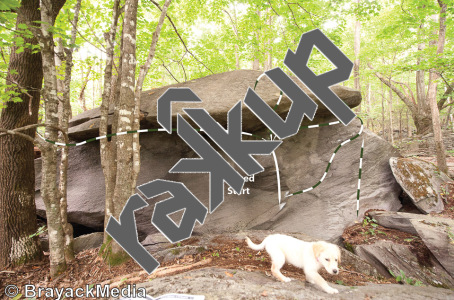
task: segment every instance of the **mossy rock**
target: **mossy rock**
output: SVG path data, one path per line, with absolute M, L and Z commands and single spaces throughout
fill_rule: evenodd
M 392 157 L 390 160 L 391 169 L 397 181 L 408 195 L 417 208 L 422 212 L 427 214 L 431 212 L 440 213 L 444 208 L 443 201 L 440 195 L 440 186 L 451 179 L 448 176 L 439 170 L 438 167 L 431 163 L 419 159 L 411 158 L 400 158 Z

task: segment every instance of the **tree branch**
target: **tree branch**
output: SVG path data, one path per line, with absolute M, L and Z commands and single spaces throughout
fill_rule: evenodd
M 68 143 L 69 139 L 67 134 L 63 129 L 58 126 L 48 124 L 44 123 L 39 123 L 41 124 L 34 124 L 25 126 L 11 130 L 0 128 L 0 132 L 4 133 L 0 133 L 0 137 L 8 135 L 16 135 L 24 138 L 34 143 L 38 143 L 39 144 L 37 140 L 28 135 L 21 132 L 21 131 L 25 131 L 31 129 L 35 129 L 39 127 L 43 127 L 50 128 L 57 130 L 61 132 L 64 138 L 65 143 Z
M 159 57 L 157 57 L 160 61 L 161 59 L 162 65 L 167 71 L 171 76 L 177 83 L 180 83 L 172 73 L 165 65 L 163 60 Z
M 280 16 L 277 12 L 273 7 L 270 0 L 268 0 L 268 2 L 270 6 L 274 13 L 278 16 Z
M 293 11 L 290 6 L 288 2 L 286 2 L 286 4 L 290 11 L 292 15 L 294 23 L 299 30 L 303 33 L 305 32 L 299 27 L 299 26 L 296 21 L 296 19 Z
M 179 33 L 174 23 L 171 18 L 167 13 L 166 16 L 170 22 L 175 32 L 179 38 L 187 52 L 198 62 L 201 64 L 208 70 L 213 74 L 215 73 L 209 68 L 194 55 L 188 48 L 186 44 Z M 162 9 L 158 3 L 153 0 L 149 0 L 161 11 L 162 11 Z
M 392 84 L 391 80 L 387 80 L 382 74 L 377 71 L 374 71 L 375 76 L 380 80 L 398 95 L 399 98 L 408 106 L 411 111 L 415 111 L 416 107 L 414 103 L 407 98 L 396 86 Z M 374 68 L 369 63 L 367 64 L 370 69 L 374 70 Z

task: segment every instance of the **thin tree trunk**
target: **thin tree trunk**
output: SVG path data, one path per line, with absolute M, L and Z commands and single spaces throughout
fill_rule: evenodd
M 408 109 L 406 111 L 406 115 L 407 131 L 407 137 L 411 137 L 412 135 L 412 131 L 410 127 L 410 123 Z
M 169 6 L 172 0 L 166 0 L 161 10 L 161 13 L 156 29 L 153 34 L 151 43 L 147 59 L 144 65 L 141 66 L 139 74 L 135 88 L 135 94 L 134 121 L 133 130 L 140 130 L 140 111 L 141 95 L 144 81 L 147 74 L 151 66 L 152 60 L 154 59 L 155 53 L 156 48 L 160 34 L 167 12 Z M 135 184 L 136 186 L 136 180 L 140 170 L 140 151 L 139 134 L 133 134 L 133 171 L 132 177 L 133 183 L 132 187 L 131 194 L 134 194 Z
M 389 128 L 390 126 L 389 135 L 389 142 L 390 140 L 391 144 L 394 144 L 393 119 L 393 114 L 392 116 L 393 110 L 393 106 L 392 102 L 393 98 L 392 94 L 392 90 L 390 88 L 389 93 L 388 109 L 389 119 Z
M 381 82 L 381 88 L 382 102 L 381 100 L 382 108 L 382 137 L 386 138 L 385 129 L 385 119 L 384 96 L 384 89 L 383 82 Z
M 367 88 L 367 107 L 366 105 L 367 113 L 367 120 L 366 125 L 367 123 L 367 128 L 371 128 L 371 93 L 371 86 L 369 82 L 368 81 Z
M 119 6 L 120 0 L 115 0 L 114 3 L 112 16 L 112 20 L 109 32 L 105 34 L 106 46 L 107 53 L 106 60 L 106 64 L 104 74 L 104 86 L 100 111 L 101 111 L 100 125 L 99 130 L 99 135 L 103 136 L 108 134 L 108 121 L 109 105 L 111 102 L 113 92 L 115 89 L 116 78 L 112 75 L 114 60 L 114 42 L 118 26 L 119 12 Z M 106 196 L 105 203 L 105 212 L 104 229 L 110 217 L 110 216 L 114 214 L 113 195 L 115 184 L 116 169 L 113 143 L 116 138 L 112 138 L 111 143 L 106 139 L 100 139 L 100 149 L 101 163 L 105 179 L 105 192 Z M 104 230 L 104 244 L 108 243 L 110 238 Z
M 126 0 L 125 5 L 125 14 L 123 26 L 123 37 L 122 56 L 128 58 L 123 61 L 121 72 L 120 96 L 118 105 L 119 111 L 117 130 L 120 132 L 133 130 L 134 122 L 134 117 L 135 105 L 134 101 L 135 79 L 136 55 L 136 33 L 138 0 Z M 114 216 L 118 221 L 120 213 L 135 187 L 134 169 L 133 162 L 133 135 L 122 135 L 117 137 L 117 173 L 113 198 L 114 210 Z M 109 257 L 109 262 L 118 262 L 130 257 L 116 242 L 112 241 Z
M 65 246 L 65 256 L 67 261 L 71 261 L 74 260 L 73 238 L 73 228 L 67 219 L 67 181 L 68 159 L 68 147 L 63 147 L 61 151 L 60 172 L 59 188 L 61 217 L 64 234 Z M 66 55 L 65 76 L 63 86 L 63 101 L 60 107 L 62 107 L 60 115 L 60 127 L 64 132 L 68 133 L 68 123 L 72 113 L 70 98 L 70 86 L 72 74 L 73 60 L 73 48 L 68 48 L 64 50 Z M 74 15 L 72 23 L 73 25 L 71 33 L 70 45 L 74 45 L 76 40 L 78 18 L 81 5 L 81 0 L 77 0 L 74 10 Z
M 260 44 L 260 35 L 258 27 L 255 33 L 256 35 L 256 41 L 257 43 L 256 48 L 253 49 L 253 58 L 252 69 L 255 70 L 260 70 L 259 50 Z M 257 12 L 258 17 L 260 18 L 261 13 L 259 9 Z
M 86 107 L 85 91 L 87 84 L 89 80 L 90 72 L 91 74 L 92 65 L 89 65 L 88 72 L 87 70 L 87 74 L 84 78 L 84 70 L 82 69 L 81 71 L 83 79 L 83 83 L 79 94 L 79 102 L 81 105 L 83 110 L 86 111 L 88 110 L 87 105 Z
M 359 91 L 361 91 L 359 72 L 360 66 L 360 32 L 361 24 L 359 20 L 358 21 L 358 16 L 356 16 L 355 26 L 354 43 L 354 53 L 355 57 L 354 66 L 354 88 Z M 356 1 L 358 8 L 360 4 L 360 0 L 356 0 Z M 361 103 L 358 107 L 358 111 L 361 112 Z
M 56 182 L 57 182 L 57 161 L 56 157 L 57 153 L 56 148 L 53 144 L 47 144 L 41 148 L 43 157 L 41 193 L 46 210 L 49 238 L 50 262 L 50 271 L 52 278 L 66 270 L 66 266 L 64 240 L 64 235 L 61 217 L 60 204 Z M 45 103 L 45 109 L 46 123 L 53 126 L 59 126 L 58 112 L 57 79 L 54 51 L 53 35 L 49 28 L 53 22 L 52 10 L 53 4 L 51 0 L 41 0 L 41 28 L 38 39 L 40 43 L 43 62 L 44 85 L 43 92 L 43 96 Z M 45 135 L 48 140 L 56 141 L 58 137 L 57 132 L 54 128 L 46 127 L 46 131 Z
M 443 140 L 441 129 L 439 112 L 437 104 L 437 84 L 436 80 L 440 77 L 439 76 L 435 69 L 430 69 L 429 84 L 427 96 L 430 106 L 434 136 L 434 140 L 436 153 L 437 157 L 437 164 L 439 168 L 442 172 L 448 173 L 448 169 L 446 161 L 446 150 L 444 145 Z M 438 0 L 440 8 L 439 19 L 439 28 L 437 48 L 437 55 L 442 54 L 444 49 L 446 30 L 446 18 L 447 4 L 442 1 L 444 0 Z

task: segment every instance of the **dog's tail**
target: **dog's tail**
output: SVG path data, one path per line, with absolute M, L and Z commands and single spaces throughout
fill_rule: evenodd
M 263 250 L 265 247 L 265 241 L 266 240 L 262 241 L 262 243 L 258 245 L 254 243 L 247 237 L 246 236 L 246 241 L 249 247 L 254 250 L 258 251 L 259 250 Z

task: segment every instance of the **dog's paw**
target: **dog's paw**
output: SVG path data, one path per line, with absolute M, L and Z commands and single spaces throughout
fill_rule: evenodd
M 325 291 L 330 294 L 335 294 L 340 292 L 336 289 L 334 288 L 333 288 L 330 287 L 330 288 Z
M 292 279 L 288 277 L 284 277 L 283 280 L 283 282 L 290 282 Z

